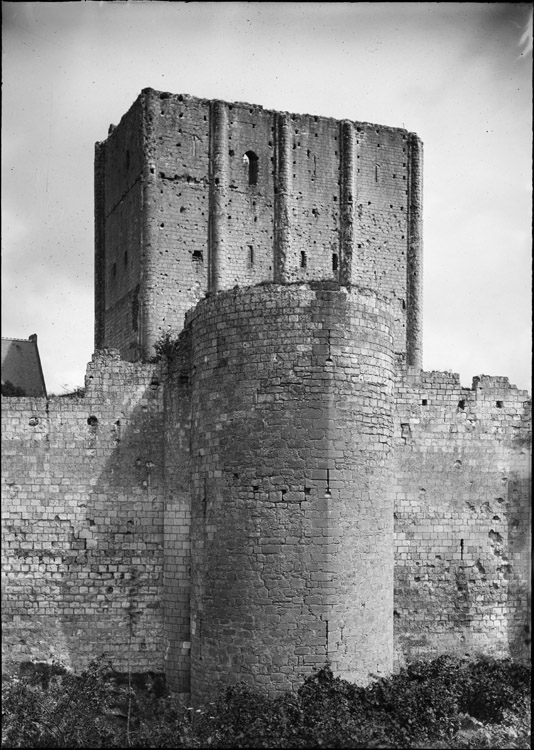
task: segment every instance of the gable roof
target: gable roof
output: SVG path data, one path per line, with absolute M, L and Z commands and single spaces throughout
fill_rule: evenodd
M 46 397 L 46 389 L 37 343 L 37 334 L 32 334 L 28 340 L 4 338 L 1 339 L 1 380 L 3 385 L 8 381 L 14 386 L 23 390 L 26 396 L 39 397 Z

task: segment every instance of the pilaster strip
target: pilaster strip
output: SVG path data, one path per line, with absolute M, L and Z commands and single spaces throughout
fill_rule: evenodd
M 275 199 L 274 236 L 274 283 L 285 283 L 287 279 L 287 269 L 291 240 L 290 212 L 291 190 L 291 127 L 288 113 L 276 113 L 275 118 L 276 148 Z
M 340 124 L 341 158 L 340 168 L 341 172 L 340 185 L 340 244 L 339 277 L 340 284 L 350 287 L 352 271 L 352 261 L 354 242 L 354 207 L 355 161 L 354 128 L 353 122 L 345 121 Z
M 227 242 L 226 217 L 228 182 L 228 112 L 226 103 L 219 101 L 212 101 L 210 108 L 210 214 L 209 237 L 209 271 L 208 285 L 210 291 L 216 292 L 224 288 L 224 260 Z
M 407 277 L 407 366 L 422 369 L 422 301 L 423 247 L 422 221 L 423 199 L 423 144 L 416 134 L 411 133 L 408 140 L 409 158 L 408 209 Z

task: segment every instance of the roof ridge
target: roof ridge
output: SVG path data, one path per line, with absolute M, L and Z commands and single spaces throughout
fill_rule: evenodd
M 19 341 L 28 343 L 29 341 L 31 344 L 32 340 L 33 339 L 28 338 L 24 339 L 20 338 L 4 337 L 2 335 L 1 339 L 3 340 L 10 341 Z

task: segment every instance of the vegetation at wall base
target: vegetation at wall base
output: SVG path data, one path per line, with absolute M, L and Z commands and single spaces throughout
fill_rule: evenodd
M 153 748 L 446 748 L 530 748 L 530 667 L 503 660 L 487 658 L 472 660 L 443 656 L 432 661 L 414 663 L 389 679 L 380 678 L 364 688 L 335 677 L 327 666 L 305 681 L 296 693 L 286 693 L 274 699 L 251 690 L 241 683 L 230 687 L 216 702 L 196 711 L 174 700 L 151 683 L 142 690 L 135 689 L 133 681 L 122 682 L 109 666 L 98 660 L 77 676 L 58 663 L 5 679 L 2 688 L 2 747 L 98 748 L 109 747 Z

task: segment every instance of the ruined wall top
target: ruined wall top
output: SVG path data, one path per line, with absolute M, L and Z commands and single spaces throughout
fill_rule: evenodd
M 421 304 L 422 254 L 422 143 L 416 135 L 403 129 L 304 114 L 277 112 L 246 103 L 231 103 L 145 89 L 116 127 L 111 126 L 107 139 L 96 146 L 95 179 L 96 295 L 95 348 L 118 347 L 123 357 L 133 360 L 153 355 L 153 344 L 164 332 L 182 330 L 185 313 L 208 292 L 268 282 L 285 283 L 331 280 L 345 286 L 357 285 L 373 289 L 389 298 L 395 314 L 395 351 L 404 354 L 409 365 L 420 366 L 422 346 Z

